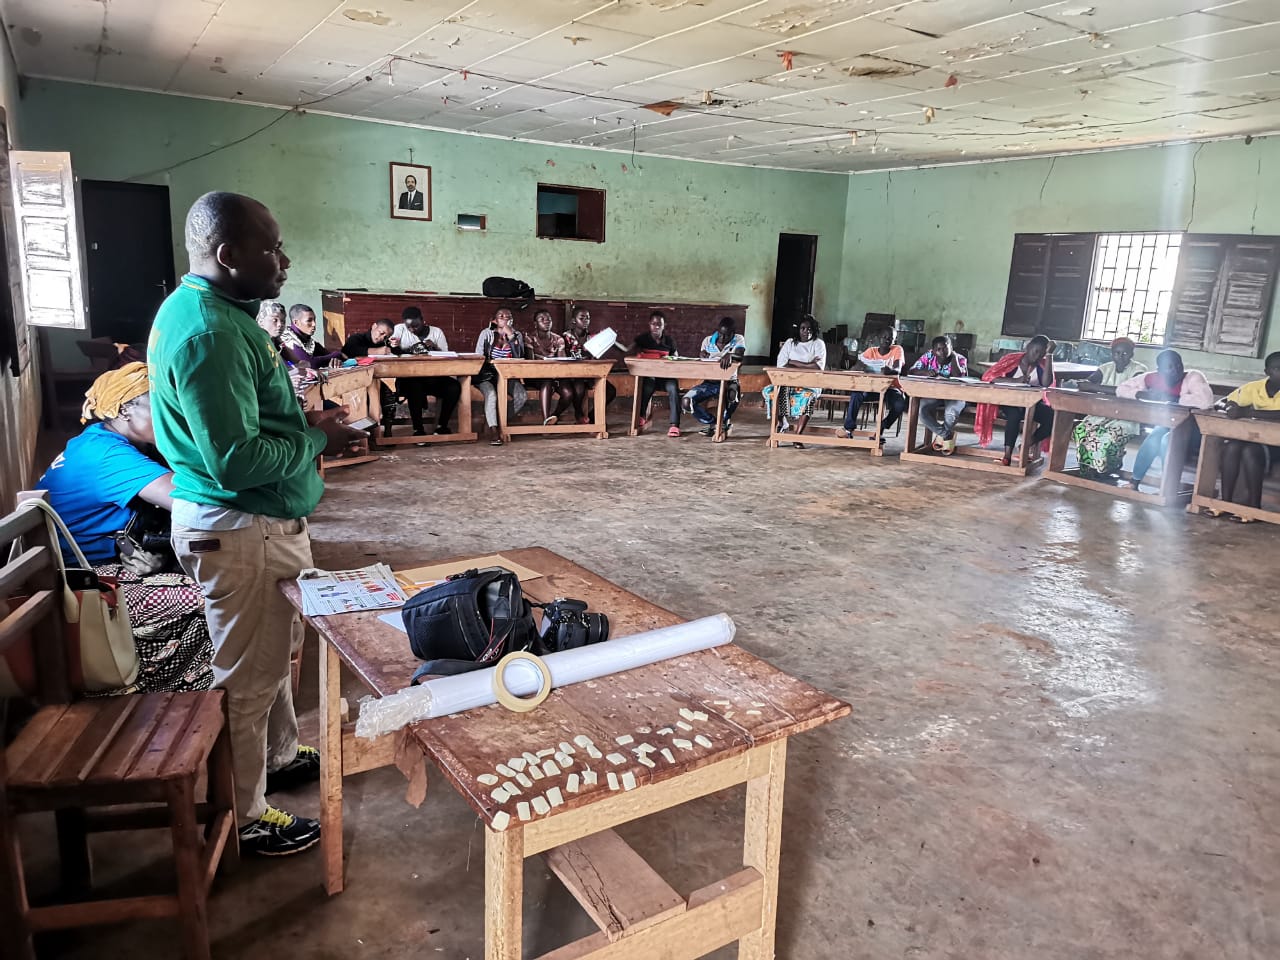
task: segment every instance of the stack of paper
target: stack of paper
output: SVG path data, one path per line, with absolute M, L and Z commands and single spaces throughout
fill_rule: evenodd
M 307 616 L 321 616 L 401 606 L 406 602 L 406 595 L 397 582 L 394 573 L 386 564 L 379 563 L 364 568 L 339 571 L 307 570 L 298 578 L 303 604 L 303 614 Z

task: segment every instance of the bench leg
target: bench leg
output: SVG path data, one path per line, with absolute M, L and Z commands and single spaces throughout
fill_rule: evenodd
M 756 869 L 763 879 L 763 901 L 759 929 L 739 940 L 739 960 L 773 960 L 775 953 L 775 933 L 779 879 L 779 868 L 786 755 L 786 738 L 770 745 L 769 770 L 767 774 L 747 783 L 744 854 L 744 865 Z
M 486 894 L 485 910 L 486 919 L 485 960 L 522 960 L 522 881 L 524 854 L 523 829 L 513 826 L 501 832 L 485 828 L 486 856 L 485 872 Z
M 80 809 L 63 809 L 55 813 L 57 839 L 60 861 L 60 877 L 63 890 L 74 899 L 84 899 L 92 887 L 92 871 L 85 812 Z
M 206 843 L 210 839 L 216 820 L 216 814 L 224 810 L 230 811 L 232 818 L 232 829 L 221 854 L 220 867 L 230 873 L 239 863 L 238 831 L 235 818 L 234 773 L 229 725 L 225 723 L 213 746 L 207 763 L 208 779 L 208 794 L 212 811 L 205 832 Z M 224 717 L 227 703 L 224 698 Z
M 20 848 L 14 821 L 6 809 L 7 801 L 4 795 L 3 780 L 6 774 L 0 761 L 0 955 L 15 960 L 36 960 L 32 937 L 27 919 L 29 910 Z
M 202 844 L 200 827 L 197 819 L 194 791 L 194 777 L 171 783 L 168 792 L 168 800 L 177 884 L 178 915 L 186 960 L 209 960 L 210 956 L 206 893 L 201 867 Z

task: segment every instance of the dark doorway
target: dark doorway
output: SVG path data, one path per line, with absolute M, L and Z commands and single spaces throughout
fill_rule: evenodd
M 90 335 L 128 344 L 145 343 L 157 308 L 175 285 L 175 279 L 168 186 L 85 180 L 81 185 L 87 269 Z
M 782 233 L 779 238 L 770 342 L 768 351 L 770 363 L 774 358 L 782 342 L 794 336 L 799 320 L 812 310 L 816 256 L 817 236 Z

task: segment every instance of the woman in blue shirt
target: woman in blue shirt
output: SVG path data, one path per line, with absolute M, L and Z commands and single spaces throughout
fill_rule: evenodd
M 172 508 L 173 474 L 155 451 L 146 363 L 130 363 L 100 376 L 86 394 L 82 420 L 87 428 L 70 440 L 36 485 L 48 492 L 51 505 L 61 516 L 83 553 L 99 574 L 118 579 L 127 604 L 141 668 L 134 686 L 114 693 L 209 689 L 212 685 L 212 652 L 200 586 L 179 570 L 170 550 L 147 551 L 139 529 L 124 533 L 139 512 L 164 515 Z M 70 565 L 77 562 L 67 549 L 63 551 Z

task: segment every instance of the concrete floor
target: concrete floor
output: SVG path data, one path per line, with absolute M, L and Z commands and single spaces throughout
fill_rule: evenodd
M 398 565 L 516 545 L 546 545 L 689 618 L 723 610 L 736 617 L 743 646 L 854 704 L 854 716 L 792 741 L 787 787 L 777 956 L 797 960 L 864 958 L 1070 960 L 1280 958 L 1280 710 L 1275 558 L 1280 555 L 1280 528 L 1188 517 L 1034 479 L 1019 481 L 835 449 L 765 451 L 762 414 L 743 408 L 732 440 L 716 447 L 701 437 L 523 440 L 511 444 L 401 448 L 385 462 L 333 473 L 312 530 L 320 564 L 351 567 L 376 557 Z M 401 776 L 384 770 L 349 780 L 346 834 L 348 891 L 330 900 L 319 890 L 318 855 L 249 864 L 217 886 L 211 908 L 215 957 L 482 958 L 483 837 L 474 817 L 438 775 L 421 810 L 404 805 Z M 743 795 L 738 789 L 622 830 L 678 889 L 688 891 L 736 867 Z M 532 956 L 591 930 L 588 920 L 537 860 L 526 869 L 526 954 Z M 173 930 L 161 921 L 67 935 L 45 943 L 48 957 L 178 957 Z M 101 880 L 117 890 L 165 877 L 161 842 L 137 834 L 94 839 Z M 314 730 L 314 658 L 309 651 L 303 706 Z M 281 801 L 301 813 L 317 812 L 315 788 Z M 35 856 L 32 882 L 49 880 L 49 862 Z M 45 824 L 29 824 L 33 842 L 48 836 Z

